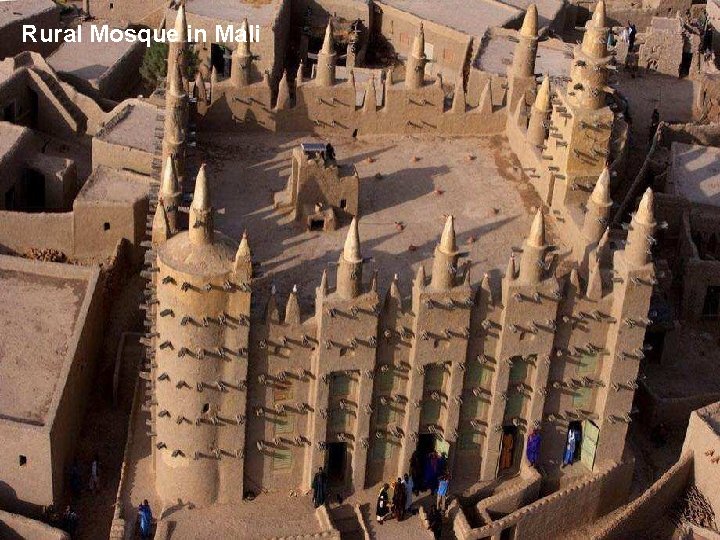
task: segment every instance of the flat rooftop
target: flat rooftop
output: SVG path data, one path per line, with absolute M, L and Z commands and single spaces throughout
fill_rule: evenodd
M 696 145 L 674 142 L 671 148 L 671 171 L 669 188 L 673 192 L 691 202 L 704 205 L 720 206 L 720 148 L 710 146 Z
M 0 3 L 0 28 L 1 28 L 48 11 L 59 10 L 59 7 L 51 0 L 15 0 L 13 1 Z
M 96 204 L 106 205 L 115 203 L 123 205 L 140 200 L 149 195 L 151 178 L 128 171 L 99 166 L 92 173 L 75 200 L 87 205 Z
M 49 263 L 41 263 L 0 255 L 0 325 L 3 329 L 3 338 L 0 344 L 0 379 L 2 386 L 0 393 L 0 417 L 37 425 L 45 425 L 58 385 L 64 384 L 65 363 L 74 356 L 75 348 L 73 337 L 77 328 L 82 305 L 88 290 L 88 279 L 73 267 Z
M 83 23 L 83 36 L 87 36 L 82 42 L 74 43 L 64 43 L 48 57 L 47 62 L 55 71 L 69 74 L 88 81 L 96 81 L 120 63 L 123 57 L 135 48 L 143 46 L 139 43 L 130 43 L 124 40 L 117 43 L 113 42 L 94 42 L 89 39 L 91 23 Z
M 420 19 L 438 24 L 477 38 L 481 39 L 489 28 L 506 26 L 514 21 L 521 20 L 524 13 L 524 8 L 520 9 L 514 6 L 490 0 L 445 0 L 440 4 L 435 0 L 382 0 L 377 3 L 386 5 L 416 16 Z
M 158 137 L 155 132 L 155 128 L 162 128 L 162 122 L 159 118 L 160 111 L 156 106 L 144 101 L 134 99 L 125 101 L 108 114 L 105 126 L 97 136 L 102 140 L 112 144 L 130 147 L 150 153 L 155 153 L 155 148 L 158 141 Z
M 504 75 L 512 62 L 512 55 L 517 44 L 512 38 L 516 33 L 510 30 L 490 31 L 483 41 L 482 46 L 476 57 L 474 64 L 477 68 L 485 72 Z M 538 42 L 538 49 L 535 72 L 539 74 L 547 74 L 551 77 L 569 77 L 569 71 L 572 60 L 572 44 L 568 44 L 556 39 L 551 39 Z
M 279 8 L 282 3 L 281 0 L 214 0 L 210 2 L 206 0 L 186 0 L 186 13 L 191 25 L 193 16 L 219 22 L 236 23 L 242 23 L 243 19 L 247 18 L 249 24 L 253 25 L 257 24 L 261 26 L 261 37 L 263 29 L 269 29 L 275 21 Z M 176 10 L 168 10 L 168 20 L 175 21 Z
M 385 291 L 395 273 L 399 274 L 402 293 L 409 294 L 410 284 L 419 265 L 424 263 L 429 274 L 432 255 L 442 231 L 446 214 L 454 213 L 459 244 L 473 262 L 472 282 L 478 284 L 485 272 L 504 273 L 513 246 L 518 246 L 530 230 L 532 208 L 540 206 L 533 190 L 514 166 L 507 142 L 502 138 L 426 138 L 406 136 L 379 136 L 355 138 L 332 138 L 338 162 L 355 164 L 360 180 L 360 233 L 363 256 L 374 258 L 365 268 L 367 282 L 374 267 L 379 271 L 379 287 Z M 292 149 L 308 138 L 282 134 L 244 133 L 236 135 L 211 136 L 210 142 L 201 141 L 198 147 L 207 166 L 213 205 L 221 211 L 215 217 L 216 228 L 237 241 L 247 228 L 254 260 L 263 276 L 258 282 L 257 288 L 265 288 L 274 283 L 281 294 L 289 292 L 293 284 L 298 285 L 305 309 L 309 306 L 324 269 L 329 269 L 331 286 L 335 282 L 333 263 L 337 262 L 348 229 L 347 224 L 333 232 L 311 232 L 272 209 L 273 193 L 284 189 L 290 172 Z

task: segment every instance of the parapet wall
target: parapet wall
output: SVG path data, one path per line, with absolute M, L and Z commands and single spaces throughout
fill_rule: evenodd
M 626 506 L 594 537 L 598 540 L 617 540 L 640 537 L 653 523 L 666 514 L 670 506 L 682 493 L 692 478 L 693 462 L 693 453 L 685 453 L 677 463 L 672 467 L 638 498 Z
M 617 464 L 612 465 L 598 474 L 589 476 L 575 484 L 554 493 L 522 508 L 486 526 L 467 531 L 460 527 L 455 526 L 455 533 L 461 540 L 478 540 L 502 534 L 505 530 L 514 531 L 511 537 L 527 540 L 557 538 L 612 511 L 624 501 L 628 493 L 633 472 L 634 460 L 630 459 Z M 456 519 L 465 517 L 459 514 Z
M 74 251 L 73 222 L 73 212 L 59 213 L 28 213 L 8 211 L 0 211 L 0 245 L 18 253 L 23 253 L 32 248 L 44 248 L 57 250 L 71 256 Z
M 0 538 L 8 540 L 20 540 L 24 539 L 43 540 L 70 540 L 70 536 L 64 531 L 51 527 L 47 524 L 18 515 L 10 513 L 0 510 Z

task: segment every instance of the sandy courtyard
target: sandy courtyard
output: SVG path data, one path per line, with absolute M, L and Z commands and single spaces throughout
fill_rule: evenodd
M 367 280 L 375 268 L 379 271 L 379 286 L 384 291 L 395 273 L 399 275 L 403 292 L 408 293 L 411 280 L 419 264 L 424 262 L 427 271 L 447 213 L 455 213 L 459 245 L 473 263 L 472 281 L 477 284 L 485 272 L 504 273 L 512 245 L 518 245 L 529 229 L 532 209 L 539 204 L 534 192 L 513 163 L 507 143 L 503 138 L 467 138 L 461 139 L 419 138 L 406 136 L 332 140 L 340 163 L 355 163 L 360 179 L 360 232 L 363 256 L 373 258 L 366 267 Z M 292 148 L 308 138 L 265 134 L 214 135 L 212 144 L 199 144 L 208 169 L 213 202 L 218 211 L 215 227 L 237 240 L 247 229 L 259 278 L 257 289 L 267 289 L 273 282 L 282 295 L 297 283 L 304 301 L 311 302 L 323 270 L 329 267 L 331 287 L 334 280 L 331 264 L 337 261 L 347 230 L 347 224 L 335 232 L 309 232 L 272 209 L 272 193 L 284 189 L 289 172 Z

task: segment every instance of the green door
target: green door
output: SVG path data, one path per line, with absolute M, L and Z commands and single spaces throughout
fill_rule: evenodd
M 598 442 L 599 436 L 599 427 L 589 420 L 584 420 L 582 426 L 581 458 L 581 462 L 590 470 L 593 469 Z

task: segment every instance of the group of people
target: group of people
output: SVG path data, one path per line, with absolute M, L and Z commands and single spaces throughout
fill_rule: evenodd
M 445 453 L 439 454 L 434 450 L 426 454 L 423 458 L 417 449 L 411 456 L 410 467 L 410 475 L 413 481 L 413 488 L 416 495 L 421 492 L 429 489 L 433 494 L 437 492 L 440 477 L 446 473 L 447 463 L 447 457 Z
M 398 477 L 392 486 L 392 498 L 389 493 L 391 486 L 387 483 L 383 484 L 377 499 L 376 510 L 377 521 L 381 524 L 390 517 L 394 517 L 398 521 L 404 520 L 406 515 L 412 511 L 412 501 L 414 486 L 412 478 L 406 473 L 403 478 Z
M 72 537 L 77 530 L 79 519 L 77 514 L 69 504 L 63 512 L 58 511 L 52 504 L 44 508 L 43 521 L 55 528 L 60 529 L 68 533 Z

